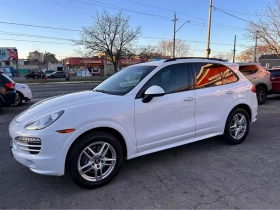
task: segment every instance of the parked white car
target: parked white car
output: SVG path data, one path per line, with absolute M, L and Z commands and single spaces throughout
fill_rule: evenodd
M 111 181 L 117 174 L 124 158 L 129 159 L 208 138 L 221 135 L 229 144 L 239 144 L 247 137 L 251 123 L 257 119 L 257 107 L 256 88 L 238 70 L 238 65 L 211 59 L 171 59 L 165 61 L 144 63 L 130 66 L 118 72 L 100 84 L 92 90 L 55 97 L 38 102 L 16 117 L 9 126 L 9 132 L 12 140 L 10 145 L 14 158 L 34 172 L 41 174 L 60 176 L 64 175 L 66 169 L 74 182 L 83 188 L 94 188 L 102 186 Z M 141 76 L 138 83 L 126 81 L 130 78 L 134 81 L 134 75 Z M 128 85 L 122 85 L 124 81 Z
M 17 106 L 21 105 L 23 101 L 28 102 L 32 99 L 32 92 L 29 86 L 25 84 L 16 83 L 15 85 L 15 89 L 18 95 L 17 100 L 14 104 L 11 104 L 11 106 Z

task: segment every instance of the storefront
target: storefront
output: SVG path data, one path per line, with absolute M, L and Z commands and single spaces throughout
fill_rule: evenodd
M 100 58 L 81 58 L 74 57 L 70 58 L 67 58 L 63 60 L 63 64 L 69 72 L 74 74 L 78 72 L 78 71 L 82 69 L 87 69 L 91 75 L 92 73 L 93 77 L 94 75 L 103 76 L 104 74 L 104 59 Z
M 120 59 L 119 64 L 119 68 L 121 69 L 131 65 L 135 65 L 134 64 L 146 62 L 144 59 L 128 58 L 122 58 L 124 59 Z

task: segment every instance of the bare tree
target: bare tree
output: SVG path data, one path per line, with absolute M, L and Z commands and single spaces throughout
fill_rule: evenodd
M 250 62 L 254 60 L 254 47 L 248 47 L 244 50 L 238 55 L 236 60 L 237 60 L 241 62 Z M 258 59 L 261 55 L 267 55 L 272 53 L 272 52 L 270 48 L 264 45 L 261 45 L 257 47 L 257 51 L 256 55 Z
M 256 12 L 256 20 L 250 22 L 247 27 L 248 32 L 246 36 L 251 38 L 253 37 L 257 37 L 260 43 L 265 46 L 269 48 L 270 50 L 278 55 L 280 55 L 280 18 L 279 20 L 280 14 L 280 0 L 273 0 L 272 2 L 267 4 L 265 9 L 264 9 L 260 12 Z
M 219 53 L 214 55 L 215 58 L 217 58 L 229 61 L 233 60 L 233 53 L 229 52 L 227 53 Z
M 185 57 L 189 55 L 189 51 L 190 47 L 189 43 L 183 40 L 177 39 L 176 38 L 175 44 L 176 48 L 175 49 L 175 57 Z M 173 41 L 171 40 L 163 40 L 158 43 L 158 53 L 162 54 L 164 56 L 172 56 L 173 52 Z
M 141 27 L 132 28 L 129 24 L 130 17 L 125 16 L 121 11 L 114 15 L 109 14 L 105 9 L 101 14 L 97 12 L 93 19 L 93 23 L 91 26 L 85 27 L 83 29 L 80 36 L 80 40 L 75 42 L 76 44 L 83 45 L 88 54 L 92 54 L 100 52 L 106 54 L 111 60 L 114 67 L 115 73 L 118 68 L 118 63 L 121 58 L 126 55 L 131 51 L 131 45 L 133 41 L 135 41 L 141 32 Z

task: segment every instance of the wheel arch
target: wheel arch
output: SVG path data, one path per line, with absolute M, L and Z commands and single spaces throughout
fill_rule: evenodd
M 244 103 L 240 103 L 242 104 L 239 104 L 232 108 L 230 112 L 228 113 L 228 117 L 232 111 L 238 108 L 242 108 L 243 109 L 248 113 L 250 120 L 251 123 L 252 119 L 252 111 L 249 105 L 248 105 Z
M 127 157 L 129 152 L 128 150 L 130 146 L 129 146 L 127 141 L 124 139 L 126 139 L 122 132 L 115 128 L 113 128 L 109 126 L 99 126 L 101 127 L 97 127 L 91 128 L 78 135 L 71 143 L 71 145 L 63 148 L 63 150 L 66 149 L 66 155 L 65 153 L 60 155 L 59 165 L 58 172 L 58 176 L 64 175 L 67 170 L 66 169 L 66 162 L 68 158 L 69 151 L 74 147 L 78 139 L 92 132 L 98 131 L 102 131 L 107 132 L 115 136 L 120 142 L 123 149 L 125 159 Z
M 20 94 L 23 98 L 24 96 L 24 95 L 20 90 L 16 90 L 16 93 Z
M 261 87 L 267 88 L 266 89 L 268 92 L 268 88 L 266 84 L 264 83 L 260 83 L 256 85 L 256 88 Z

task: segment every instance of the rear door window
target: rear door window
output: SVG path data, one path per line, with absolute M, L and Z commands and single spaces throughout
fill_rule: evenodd
M 222 76 L 219 70 L 219 64 L 205 63 L 193 63 L 194 73 L 195 71 L 196 84 L 196 88 L 202 88 L 218 86 L 223 84 L 222 77 Z

